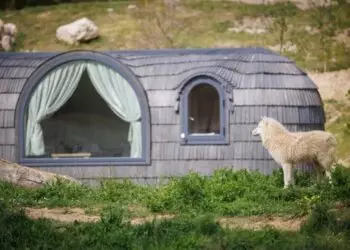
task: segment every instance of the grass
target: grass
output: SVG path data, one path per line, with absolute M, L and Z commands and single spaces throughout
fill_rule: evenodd
M 337 139 L 338 144 L 337 149 L 337 157 L 344 160 L 346 162 L 350 162 L 349 152 L 350 144 L 350 102 L 346 101 L 329 100 L 325 102 L 325 108 L 328 113 L 328 120 L 332 120 L 327 123 L 326 129 L 335 135 Z M 336 117 L 333 116 L 337 113 Z
M 350 239 L 350 207 L 346 208 L 346 202 L 350 197 L 350 171 L 339 165 L 332 174 L 333 185 L 325 183 L 316 186 L 310 175 L 297 172 L 297 187 L 283 190 L 281 172 L 276 172 L 270 177 L 255 172 L 224 170 L 219 170 L 211 177 L 202 177 L 195 173 L 175 179 L 159 187 L 140 186 L 129 182 L 108 182 L 97 188 L 81 186 L 60 182 L 37 189 L 24 189 L 1 182 L 0 189 L 1 200 L 0 207 L 0 249 L 173 249 L 347 249 Z M 215 217 L 225 214 L 245 215 L 260 214 L 268 215 L 276 212 L 295 216 L 304 213 L 310 216 L 299 232 L 279 231 L 270 227 L 266 227 L 256 231 L 239 229 L 229 229 L 221 226 Z M 94 223 L 61 223 L 45 219 L 34 220 L 27 218 L 21 207 L 26 206 L 86 206 L 92 208 L 102 204 L 107 205 L 99 212 L 101 220 Z M 138 225 L 130 224 L 130 217 L 134 215 L 126 208 L 129 204 L 136 204 L 147 207 L 150 211 L 172 211 L 176 216 L 171 219 L 148 222 Z M 345 204 L 342 209 L 334 209 L 334 204 L 341 201 Z
M 171 46 L 165 40 L 164 36 L 158 34 L 156 26 L 146 20 L 151 20 L 154 16 L 154 1 L 150 1 L 148 8 L 140 7 L 138 11 L 129 11 L 127 7 L 132 1 L 110 1 L 108 2 L 94 2 L 71 4 L 64 4 L 49 6 L 31 7 L 16 11 L 0 12 L 0 16 L 7 22 L 13 22 L 18 25 L 19 35 L 16 50 L 57 51 L 77 49 L 109 50 L 114 49 L 131 49 L 165 47 Z M 286 40 L 296 44 L 298 49 L 293 52 L 282 52 L 286 55 L 295 60 L 300 67 L 309 70 L 323 70 L 322 55 L 318 34 L 313 35 L 305 32 L 305 27 L 309 26 L 314 27 L 314 13 L 317 9 L 306 11 L 299 10 L 291 3 L 285 4 L 251 5 L 226 1 L 218 3 L 213 1 L 190 0 L 192 1 L 183 1 L 183 6 L 177 10 L 174 18 L 179 24 L 186 24 L 184 28 L 174 27 L 176 32 L 172 30 L 168 31 L 172 39 L 172 46 L 187 48 L 236 47 L 259 46 L 266 47 L 278 45 L 278 30 L 270 28 L 266 34 L 249 34 L 244 32 L 238 33 L 231 32 L 227 30 L 244 17 L 250 17 L 275 18 L 282 14 L 286 16 L 289 27 L 286 36 Z M 101 38 L 93 41 L 75 46 L 69 46 L 57 41 L 55 37 L 56 29 L 61 25 L 85 16 L 94 21 L 100 29 Z M 328 70 L 336 70 L 350 67 L 350 47 L 333 40 L 331 47 L 331 56 L 328 62 Z M 333 9 L 337 18 L 336 27 L 339 32 L 350 27 L 349 3 Z M 141 24 L 146 24 L 146 31 L 151 26 L 151 32 L 157 39 L 151 39 L 143 36 Z M 171 14 L 167 14 L 168 18 L 172 19 Z
M 54 184 L 47 185 L 42 188 L 28 190 L 5 183 L 0 183 L 0 198 L 11 207 L 35 206 L 40 207 L 82 207 L 88 210 L 97 206 L 104 208 L 117 204 L 124 206 L 135 206 L 133 213 L 135 215 L 159 212 L 164 213 L 210 213 L 220 216 L 280 215 L 286 215 L 301 216 L 307 214 L 311 205 L 316 201 L 321 200 L 332 202 L 350 197 L 350 173 L 346 168 L 338 167 L 333 173 L 335 185 L 331 186 L 327 183 L 316 184 L 311 174 L 296 172 L 297 185 L 283 190 L 282 174 L 281 170 L 275 171 L 273 175 L 269 176 L 256 172 L 249 172 L 245 170 L 235 171 L 228 169 L 216 170 L 213 175 L 209 177 L 199 175 L 198 173 L 192 172 L 185 176 L 173 179 L 166 183 L 157 187 L 136 185 L 126 179 L 122 182 L 112 181 L 102 182 L 100 187 L 81 186 L 60 181 Z
M 137 226 L 122 222 L 123 212 L 119 210 L 104 214 L 102 222 L 95 223 L 60 224 L 45 220 L 34 221 L 29 219 L 21 212 L 12 212 L 2 207 L 0 213 L 1 218 L 0 223 L 0 246 L 4 249 L 22 249 L 26 248 L 37 249 L 143 249 L 339 249 L 347 249 L 349 237 L 339 232 L 339 230 L 343 231 L 343 227 L 335 224 L 333 220 L 327 220 L 330 214 L 316 213 L 312 218 L 303 231 L 299 233 L 282 232 L 268 228 L 258 231 L 238 230 L 230 230 L 224 229 L 218 225 L 211 216 L 204 215 L 195 217 L 188 215 L 183 215 L 169 221 L 158 221 Z M 314 223 L 315 218 L 328 223 L 323 225 L 322 232 Z M 343 222 L 348 226 L 349 221 Z

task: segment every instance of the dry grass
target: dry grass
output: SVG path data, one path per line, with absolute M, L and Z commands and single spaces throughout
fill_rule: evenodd
M 269 25 L 265 25 L 266 33 L 262 34 L 252 34 L 245 32 L 236 33 L 230 30 L 235 24 L 248 19 L 251 25 L 266 19 L 270 24 L 282 9 L 287 13 L 288 32 L 285 40 L 297 45 L 297 51 L 284 53 L 288 56 L 297 61 L 299 66 L 311 70 L 320 69 L 323 65 L 320 61 L 321 52 L 319 46 L 319 38 L 317 34 L 310 34 L 304 30 L 312 24 L 312 11 L 302 11 L 291 4 L 284 6 L 280 4 L 270 5 L 250 5 L 229 1 L 217 3 L 216 1 L 184 0 L 182 5 L 176 8 L 175 14 L 172 14 L 171 9 L 160 7 L 152 0 L 147 7 L 141 6 L 137 9 L 128 9 L 129 1 L 123 2 L 95 2 L 28 8 L 18 11 L 0 12 L 0 16 L 7 22 L 12 22 L 18 25 L 19 34 L 16 50 L 27 51 L 63 51 L 77 49 L 110 50 L 123 49 L 160 48 L 179 47 L 186 48 L 239 47 L 258 46 L 274 48 L 278 43 L 278 30 L 274 29 Z M 87 17 L 96 23 L 100 29 L 101 37 L 97 40 L 75 46 L 69 46 L 57 41 L 55 35 L 56 30 L 59 26 L 75 20 L 82 17 Z M 332 70 L 350 67 L 350 48 L 346 47 L 342 41 L 334 39 L 334 43 L 332 47 L 332 55 L 329 68 Z M 340 32 L 350 27 L 350 22 L 347 21 L 347 11 L 337 10 L 337 16 L 341 17 L 343 21 L 339 23 Z M 159 20 L 157 24 L 156 16 Z
M 241 216 L 239 217 L 221 217 L 217 218 L 217 222 L 224 228 L 237 229 L 260 230 L 268 226 L 275 229 L 285 231 L 298 231 L 305 220 L 305 217 L 292 218 L 273 216 L 275 217 L 267 216 L 247 216 L 245 217 Z M 86 214 L 85 210 L 81 208 L 30 208 L 29 207 L 25 209 L 25 213 L 29 218 L 36 219 L 43 219 L 43 218 L 65 223 L 82 222 L 96 222 L 100 221 L 100 215 Z M 174 214 L 150 214 L 152 215 L 136 216 L 131 217 L 130 222 L 131 225 L 138 225 L 157 220 L 163 220 L 176 218 Z

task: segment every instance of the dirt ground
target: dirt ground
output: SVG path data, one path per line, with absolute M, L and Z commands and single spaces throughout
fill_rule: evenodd
M 293 3 L 300 9 L 305 10 L 311 8 L 315 5 L 319 5 L 323 4 L 324 1 L 319 1 L 301 0 L 230 0 L 228 1 L 237 2 L 251 4 L 271 4 L 284 2 L 288 2 L 288 1 Z M 329 2 L 331 1 L 326 1 L 327 4 L 331 3 Z M 217 0 L 215 1 L 219 1 L 221 0 Z
M 281 230 L 290 231 L 298 231 L 305 218 L 292 218 L 294 219 L 279 217 L 253 216 L 249 217 L 221 217 L 216 220 L 225 228 L 240 228 L 252 230 L 258 230 L 268 226 Z M 25 208 L 25 212 L 27 216 L 33 219 L 37 219 L 44 218 L 58 221 L 60 222 L 71 223 L 76 221 L 81 222 L 97 222 L 100 220 L 100 216 L 85 213 L 84 209 L 80 208 L 51 208 L 53 209 L 45 208 Z M 133 225 L 138 225 L 155 220 L 161 220 L 174 218 L 176 215 L 168 214 L 154 214 L 154 215 L 138 217 L 133 217 L 130 222 Z
M 345 96 L 350 87 L 350 68 L 348 69 L 338 71 L 321 73 L 308 72 L 309 77 L 313 80 L 318 87 L 321 96 L 323 100 L 332 99 L 339 100 L 343 100 L 347 97 Z

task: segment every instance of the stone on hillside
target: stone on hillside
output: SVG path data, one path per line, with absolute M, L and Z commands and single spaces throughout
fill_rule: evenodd
M 0 18 L 0 37 L 1 37 L 3 29 L 4 23 Z
M 15 37 L 17 33 L 17 28 L 15 24 L 11 23 L 7 23 L 3 25 L 3 33 L 6 35 L 10 36 Z
M 12 47 L 12 40 L 11 36 L 7 35 L 3 35 L 1 39 L 1 47 L 6 51 L 10 51 Z
M 72 183 L 76 183 L 79 184 L 79 181 L 71 177 L 63 175 L 56 174 L 36 169 L 23 166 L 1 159 L 0 160 L 0 180 L 15 184 L 23 187 L 30 188 L 40 187 L 41 186 L 48 183 L 57 181 L 58 179 L 62 179 Z
M 56 36 L 58 40 L 62 41 L 71 45 L 75 44 L 79 44 L 81 42 L 88 41 L 96 38 L 99 37 L 99 32 L 98 28 L 92 21 L 87 18 L 84 17 L 73 22 L 65 25 L 60 26 L 56 31 Z
M 139 8 L 135 5 L 131 4 L 130 5 L 129 4 L 127 8 L 129 9 L 127 10 L 134 10 Z

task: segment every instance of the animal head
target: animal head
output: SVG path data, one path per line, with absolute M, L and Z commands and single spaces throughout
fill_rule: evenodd
M 264 130 L 265 130 L 268 125 L 267 117 L 263 116 L 258 124 L 258 126 L 254 129 L 252 131 L 252 135 L 255 136 L 262 135 Z
M 259 136 L 257 135 L 263 136 L 272 132 L 275 133 L 283 132 L 286 131 L 286 130 L 281 123 L 274 119 L 269 117 L 263 116 L 258 124 L 258 126 L 253 130 L 252 131 L 252 135 L 257 136 Z

